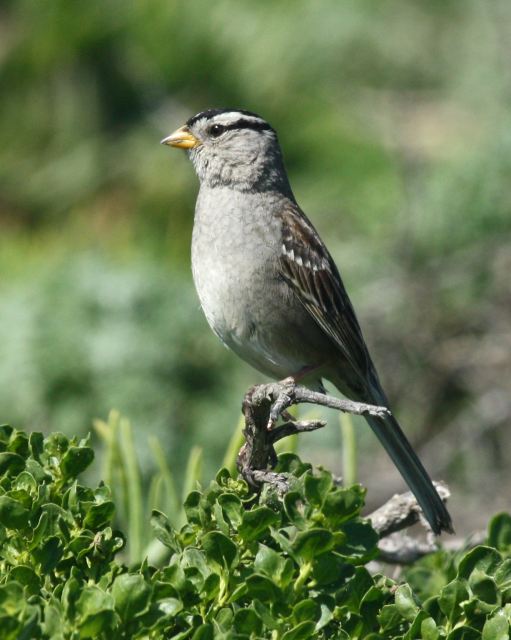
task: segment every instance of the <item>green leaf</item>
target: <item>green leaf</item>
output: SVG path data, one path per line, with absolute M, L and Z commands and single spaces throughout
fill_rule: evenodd
M 252 605 L 257 614 L 261 619 L 264 625 L 270 630 L 274 630 L 279 628 L 279 624 L 275 617 L 267 606 L 257 599 L 253 599 Z
M 12 485 L 13 489 L 19 490 L 23 490 L 24 492 L 32 497 L 37 498 L 37 493 L 38 485 L 33 475 L 25 470 L 18 474 L 14 481 Z
M 112 596 L 95 586 L 84 586 L 76 603 L 76 611 L 79 618 L 78 626 L 80 631 L 80 638 L 91 638 L 96 637 L 112 628 L 114 619 L 114 601 Z
M 110 524 L 113 518 L 115 510 L 114 502 L 110 501 L 106 501 L 99 504 L 93 504 L 88 511 L 86 516 L 83 522 L 83 526 L 95 530 L 100 529 Z
M 308 519 L 310 515 L 311 508 L 304 500 L 302 494 L 296 491 L 289 491 L 284 497 L 284 506 L 285 512 L 290 522 L 298 528 L 303 529 L 307 528 L 309 521 Z
M 21 456 L 16 453 L 6 451 L 0 453 L 0 476 L 9 475 L 15 475 L 22 471 L 25 467 L 25 460 Z
M 214 636 L 213 627 L 211 624 L 207 623 L 208 624 L 202 624 L 195 632 L 192 637 L 192 640 L 213 640 Z
M 10 437 L 13 432 L 13 429 L 10 425 L 6 424 L 1 424 L 0 427 L 0 443 L 7 444 L 8 444 Z
M 67 479 L 71 479 L 75 478 L 87 468 L 92 462 L 94 458 L 94 453 L 91 447 L 86 447 L 70 446 L 62 458 L 60 466 L 63 476 Z
M 316 585 L 325 587 L 328 585 L 332 588 L 342 586 L 347 578 L 353 575 L 354 570 L 351 565 L 346 564 L 342 556 L 334 552 L 330 551 L 322 554 L 313 560 L 313 566 L 311 575 L 314 580 Z
M 15 430 L 11 436 L 8 448 L 11 451 L 18 454 L 25 459 L 29 454 L 29 443 L 28 436 L 24 432 Z
M 359 613 L 363 619 L 366 626 L 373 627 L 377 622 L 377 616 L 379 611 L 382 607 L 386 599 L 386 595 L 382 589 L 378 586 L 374 585 L 365 593 L 361 601 Z
M 295 555 L 303 562 L 309 562 L 319 555 L 329 550 L 333 545 L 333 536 L 331 532 L 325 529 L 317 528 L 312 528 L 298 533 L 292 543 L 292 548 Z
M 246 542 L 258 539 L 268 530 L 270 526 L 280 524 L 280 515 L 265 506 L 261 506 L 244 512 L 242 517 L 242 521 L 238 529 L 239 536 Z
M 416 603 L 412 592 L 409 586 L 405 584 L 397 588 L 395 595 L 395 602 L 397 610 L 402 617 L 409 621 L 413 621 L 416 616 L 418 611 L 418 607 Z
M 469 579 L 471 573 L 476 569 L 490 575 L 492 575 L 496 568 L 502 560 L 502 557 L 497 550 L 486 546 L 477 546 L 471 550 L 464 556 L 459 565 L 457 574 L 459 578 Z
M 482 632 L 482 640 L 509 640 L 509 632 L 510 630 L 508 618 L 503 610 L 501 609 L 494 615 L 485 622 Z
M 201 596 L 209 600 L 215 599 L 220 589 L 220 576 L 215 573 L 210 573 L 204 580 L 202 588 L 200 592 Z
M 223 631 L 229 630 L 229 632 L 232 628 L 233 617 L 233 613 L 231 609 L 226 607 L 222 607 L 218 612 L 215 618 L 215 622 L 218 627 Z
M 304 621 L 312 621 L 315 623 L 320 619 L 321 613 L 321 609 L 319 604 L 310 598 L 307 598 L 296 604 L 293 608 L 292 615 L 293 621 L 297 624 Z
M 15 581 L 24 587 L 27 595 L 37 595 L 41 587 L 41 580 L 32 567 L 24 565 L 18 565 L 13 567 L 9 573 L 9 581 Z
M 354 562 L 367 561 L 375 557 L 378 552 L 377 546 L 378 540 L 378 535 L 374 530 L 369 522 L 365 521 L 355 521 L 345 522 L 342 526 L 342 531 L 345 535 L 345 539 L 339 539 L 342 543 L 336 546 L 336 551 L 346 556 L 347 561 Z
M 421 637 L 422 629 L 422 623 L 430 617 L 424 610 L 419 610 L 416 616 L 403 637 L 403 640 L 414 640 L 419 637 Z
M 295 626 L 291 629 L 282 635 L 282 640 L 310 640 L 315 627 L 315 623 L 305 621 Z
M 436 624 L 433 618 L 429 616 L 423 620 L 421 624 L 421 638 L 424 640 L 438 640 L 439 636 L 439 632 Z
M 353 518 L 359 514 L 364 504 L 365 496 L 365 489 L 359 485 L 354 485 L 348 488 L 337 488 L 326 496 L 322 509 L 322 513 L 327 517 L 331 525 L 335 527 Z
M 406 571 L 405 576 L 413 591 L 424 601 L 435 594 L 439 594 L 440 590 L 454 577 L 455 573 L 452 567 L 452 555 L 448 556 L 446 552 L 441 551 L 429 555 L 413 565 Z
M 44 437 L 42 433 L 38 432 L 32 432 L 29 437 L 29 444 L 33 458 L 37 461 L 40 462 L 40 457 L 44 450 Z
M 294 572 L 294 566 L 292 560 L 284 557 L 269 547 L 260 543 L 258 549 L 254 562 L 254 570 L 259 573 L 262 573 L 273 579 L 278 585 L 283 588 L 287 586 L 291 580 Z
M 44 622 L 42 626 L 44 633 L 52 640 L 64 640 L 63 631 L 63 613 L 60 607 L 56 606 L 53 602 L 51 604 L 47 604 L 44 608 Z
M 226 518 L 230 521 L 231 525 L 236 528 L 242 523 L 243 508 L 242 503 L 239 497 L 232 493 L 223 493 L 218 498 L 218 502 L 222 509 Z
M 360 609 L 360 604 L 364 596 L 374 585 L 373 579 L 365 567 L 357 567 L 353 576 L 337 594 L 338 603 L 344 605 L 353 613 L 358 613 Z
M 185 500 L 183 505 L 186 516 L 189 523 L 192 524 L 200 525 L 203 519 L 201 516 L 201 511 L 200 506 L 202 497 L 200 491 L 193 491 L 188 494 Z
M 317 475 L 306 474 L 304 480 L 304 491 L 306 499 L 314 506 L 318 508 L 322 506 L 325 499 L 333 484 L 332 475 L 324 470 L 320 470 Z
M 151 587 L 145 580 L 141 574 L 122 574 L 115 579 L 112 588 L 112 594 L 115 601 L 115 609 L 123 620 L 127 621 L 142 613 L 147 609 L 152 591 Z
M 394 629 L 402 624 L 403 624 L 403 619 L 396 605 L 394 604 L 389 604 L 382 607 L 377 617 L 382 631 L 385 632 Z
M 496 548 L 500 551 L 507 554 L 511 551 L 511 515 L 507 513 L 500 513 L 493 517 L 489 524 L 488 531 L 488 545 Z
M 12 529 L 20 529 L 24 528 L 28 525 L 30 516 L 30 511 L 22 505 L 19 501 L 15 500 L 8 496 L 4 495 L 0 497 L 0 523 L 6 527 Z
M 505 591 L 511 588 L 511 557 L 502 562 L 499 566 L 495 572 L 494 577 L 497 584 L 500 590 Z
M 213 505 L 213 516 L 215 524 L 217 529 L 225 535 L 229 537 L 231 534 L 231 528 L 229 523 L 225 520 L 223 511 L 219 503 L 216 501 Z
M 260 574 L 253 573 L 246 579 L 245 583 L 247 587 L 247 592 L 250 598 L 259 600 L 262 602 L 270 602 L 279 601 L 282 597 L 282 593 L 278 586 L 269 578 Z
M 460 606 L 461 603 L 469 598 L 469 593 L 463 581 L 458 579 L 455 579 L 444 587 L 441 591 L 438 601 L 441 610 L 447 617 L 451 623 L 459 617 L 461 611 Z
M 176 598 L 169 597 L 159 600 L 157 604 L 159 610 L 166 618 L 170 617 L 174 617 L 183 610 L 183 605 L 182 601 Z
M 87 617 L 78 622 L 79 636 L 80 639 L 87 639 L 99 637 L 99 634 L 106 634 L 116 626 L 115 621 L 115 612 L 111 610 L 105 609 Z
M 41 573 L 47 573 L 54 569 L 63 555 L 64 550 L 63 543 L 58 536 L 51 536 L 45 540 L 45 542 L 39 547 L 33 550 L 33 555 L 35 560 L 40 563 Z
M 263 624 L 260 618 L 257 614 L 254 609 L 248 608 L 240 609 L 235 613 L 233 621 L 233 628 L 239 633 L 249 635 L 260 635 L 263 628 Z
M 10 582 L 0 586 L 0 610 L 3 616 L 16 616 L 21 611 L 25 604 L 25 601 L 23 592 L 23 588 L 18 582 Z
M 482 634 L 478 630 L 468 625 L 461 625 L 454 628 L 447 636 L 447 640 L 480 640 Z
M 51 481 L 52 477 L 38 462 L 32 459 L 28 459 L 26 462 L 26 471 L 32 475 L 38 484 Z
M 475 569 L 470 575 L 468 583 L 474 595 L 485 603 L 495 605 L 500 603 L 499 595 L 495 581 L 495 580 L 482 571 Z
M 287 452 L 278 455 L 278 462 L 274 470 L 278 473 L 288 473 L 297 478 L 301 477 L 306 471 L 312 471 L 312 464 L 302 462 L 300 458 L 295 454 Z
M 202 537 L 202 545 L 207 557 L 215 562 L 221 567 L 229 568 L 237 564 L 237 548 L 233 541 L 223 534 L 217 531 L 213 531 Z
M 167 547 L 176 552 L 180 550 L 175 531 L 169 521 L 167 516 L 157 510 L 153 510 L 151 514 L 151 525 L 158 540 Z
M 333 619 L 333 612 L 335 608 L 335 599 L 327 594 L 320 594 L 315 598 L 320 606 L 320 617 L 316 624 L 315 631 L 318 632 L 328 625 Z

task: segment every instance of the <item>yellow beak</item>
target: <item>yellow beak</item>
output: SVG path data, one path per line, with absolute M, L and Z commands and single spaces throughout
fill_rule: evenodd
M 188 149 L 192 149 L 200 144 L 199 140 L 192 134 L 186 125 L 174 131 L 171 135 L 161 140 L 161 144 L 167 145 L 178 148 Z

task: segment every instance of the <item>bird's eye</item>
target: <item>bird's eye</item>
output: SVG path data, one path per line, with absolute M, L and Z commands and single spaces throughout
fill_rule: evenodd
M 219 124 L 213 124 L 209 129 L 209 133 L 211 137 L 216 138 L 220 136 L 225 130 L 225 127 Z

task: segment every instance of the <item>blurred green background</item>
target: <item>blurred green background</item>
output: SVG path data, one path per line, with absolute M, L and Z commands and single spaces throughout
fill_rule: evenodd
M 223 348 L 209 330 L 199 308 L 190 273 L 189 248 L 197 181 L 185 154 L 159 146 L 159 140 L 199 110 L 218 106 L 236 106 L 261 113 L 278 131 L 297 199 L 327 240 L 345 280 L 394 409 L 434 477 L 448 480 L 453 491 L 452 510 L 459 533 L 483 525 L 490 512 L 510 507 L 511 330 L 511 5 L 508 0 L 344 0 L 266 0 L 257 2 L 153 0 L 149 2 L 3 0 L 0 13 L 0 420 L 28 429 L 84 434 L 114 406 L 132 421 L 144 475 L 155 465 L 146 440 L 150 433 L 158 437 L 178 481 L 192 444 L 205 447 L 204 480 L 214 474 L 237 421 L 243 391 L 262 377 Z M 356 421 L 361 481 L 370 488 L 369 501 L 373 506 L 404 486 L 364 423 Z M 341 474 L 341 438 L 335 414 L 328 414 L 329 428 L 302 438 L 301 451 L 309 459 Z

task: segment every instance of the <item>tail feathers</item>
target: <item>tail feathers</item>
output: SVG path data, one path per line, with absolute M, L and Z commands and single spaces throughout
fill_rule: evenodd
M 443 531 L 453 533 L 454 531 L 451 519 L 446 507 L 435 488 L 428 474 L 417 455 L 408 441 L 399 424 L 393 416 L 384 419 L 368 416 L 366 418 L 372 429 L 381 442 L 416 498 L 426 518 L 435 534 L 439 534 Z

